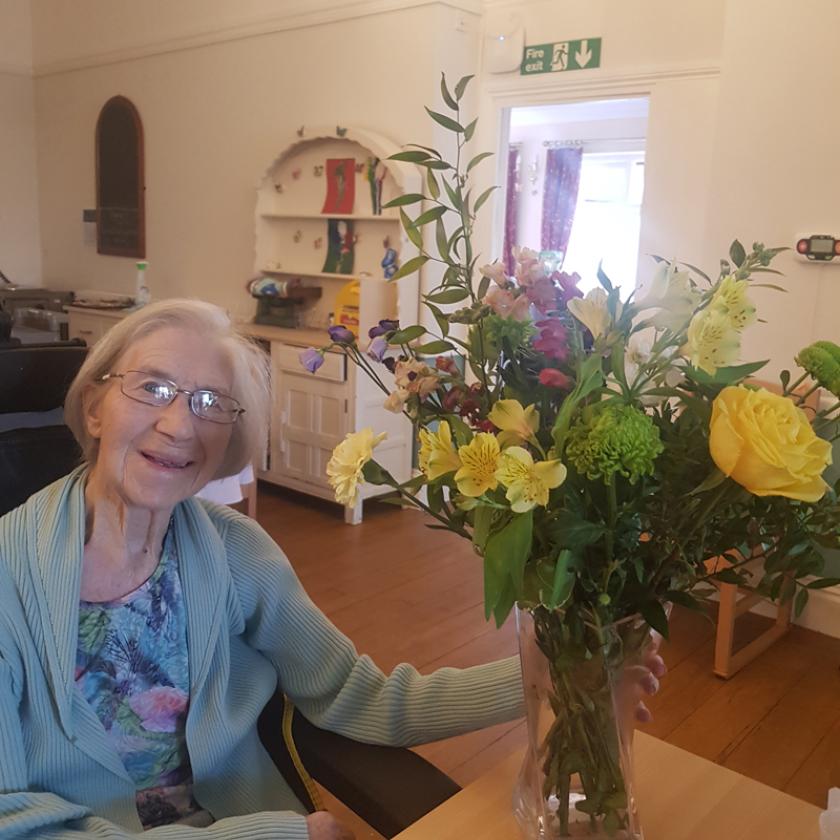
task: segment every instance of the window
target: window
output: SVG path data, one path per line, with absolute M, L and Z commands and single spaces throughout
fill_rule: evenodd
M 115 96 L 107 102 L 100 113 L 96 130 L 97 252 L 103 254 L 141 258 L 145 257 L 144 161 L 143 132 L 139 114 L 132 102 L 121 96 Z
M 597 273 L 599 261 L 613 285 L 622 286 L 625 294 L 635 287 L 640 227 L 640 214 L 644 183 L 644 152 L 609 152 L 583 153 L 580 182 L 576 209 L 563 270 L 580 274 L 581 279 L 580 289 L 585 292 L 598 286 Z

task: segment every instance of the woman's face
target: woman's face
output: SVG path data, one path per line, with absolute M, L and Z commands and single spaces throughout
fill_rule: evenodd
M 233 427 L 197 417 L 189 410 L 189 396 L 179 393 L 170 406 L 158 407 L 138 402 L 121 393 L 119 378 L 97 385 L 104 393 L 92 395 L 86 414 L 87 431 L 99 441 L 99 454 L 91 475 L 91 484 L 97 492 L 129 506 L 151 510 L 165 510 L 194 494 L 213 478 L 224 457 Z M 209 389 L 230 395 L 232 390 L 232 368 L 226 353 L 191 329 L 167 327 L 145 336 L 128 349 L 113 366 L 111 373 L 121 374 L 131 370 L 146 371 L 188 390 Z

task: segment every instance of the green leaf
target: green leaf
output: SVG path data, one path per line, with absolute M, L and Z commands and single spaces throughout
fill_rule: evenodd
M 480 505 L 474 509 L 473 530 L 473 543 L 482 553 L 487 541 L 495 514 L 495 510 L 487 505 Z
M 430 303 L 429 303 L 427 298 L 426 302 L 426 306 L 432 313 L 437 323 L 442 335 L 445 337 L 449 334 L 450 326 L 447 316 L 437 307 Z
M 480 281 L 476 294 L 478 299 L 481 300 L 485 297 L 489 289 L 490 285 L 492 281 L 489 277 L 483 276 Z
M 614 288 L 609 278 L 603 270 L 601 261 L 599 263 L 597 273 L 597 278 L 602 287 L 609 293 L 613 291 Z
M 429 158 L 429 154 L 424 151 L 418 150 L 407 150 L 390 155 L 388 159 L 389 160 L 417 163 L 427 160 Z
M 438 355 L 455 349 L 454 345 L 447 341 L 437 340 L 413 348 L 418 355 Z
M 554 609 L 563 606 L 571 596 L 574 589 L 576 577 L 571 567 L 573 556 L 572 552 L 567 549 L 562 549 L 558 555 L 555 566 L 552 590 L 548 607 Z
M 783 389 L 786 391 L 790 381 L 791 375 L 789 370 L 786 369 L 781 371 L 780 376 L 780 381 Z
M 477 127 L 478 118 L 474 118 L 465 128 L 464 134 L 464 138 L 465 142 L 469 142 L 472 138 L 475 131 L 476 125 Z
M 451 204 L 455 210 L 460 212 L 464 206 L 461 198 L 460 189 L 456 190 L 452 187 L 446 179 L 443 179 L 444 187 Z
M 722 471 L 715 467 L 712 472 L 696 487 L 687 495 L 692 496 L 714 488 L 720 485 L 727 477 Z
M 604 523 L 596 523 L 588 521 L 570 511 L 563 510 L 552 520 L 547 529 L 550 537 L 558 546 L 578 552 L 586 547 L 595 543 L 602 537 L 606 529 Z
M 413 225 L 418 228 L 432 221 L 439 219 L 447 212 L 447 208 L 443 206 L 436 206 L 424 212 L 414 220 Z
M 717 385 L 726 386 L 750 376 L 765 366 L 769 360 L 762 361 L 733 366 L 718 368 L 715 374 L 711 375 L 699 369 L 691 367 L 687 368 L 687 373 L 691 379 L 700 384 L 712 386 Z
M 739 268 L 743 265 L 746 260 L 746 253 L 744 248 L 740 241 L 736 239 L 732 243 L 729 250 L 729 255 L 732 262 Z
M 437 200 L 440 195 L 440 189 L 432 169 L 428 167 L 426 178 L 430 195 L 433 200 Z
M 455 414 L 451 414 L 446 416 L 450 425 L 455 442 L 458 446 L 467 445 L 472 439 L 473 435 L 472 431 L 462 418 Z
M 426 300 L 436 304 L 450 304 L 459 302 L 469 297 L 469 291 L 462 287 L 446 289 L 442 291 L 426 295 Z
M 730 568 L 724 568 L 714 574 L 711 577 L 716 580 L 726 583 L 738 585 L 744 583 L 743 577 L 736 571 Z
M 383 209 L 391 208 L 413 204 L 425 200 L 426 197 L 418 193 L 408 193 L 395 198 L 383 205 Z
M 795 617 L 799 617 L 803 611 L 809 599 L 809 593 L 807 588 L 801 588 L 797 594 L 794 603 L 794 613 Z
M 840 578 L 824 578 L 808 583 L 806 586 L 807 589 L 812 590 L 821 589 L 840 585 Z
M 413 325 L 393 333 L 388 339 L 388 344 L 393 346 L 407 344 L 423 335 L 427 332 L 425 328 L 419 325 Z
M 464 133 L 464 128 L 457 121 L 443 114 L 433 111 L 426 106 L 424 106 L 426 111 L 433 120 L 448 130 L 458 133 Z
M 444 170 L 453 169 L 452 165 L 447 162 L 440 160 L 433 160 L 429 159 L 429 160 L 418 162 L 418 165 L 425 167 L 428 169 L 439 170 Z
M 526 513 L 514 515 L 504 527 L 489 537 L 484 549 L 485 587 L 485 610 L 488 617 L 492 612 L 496 618 L 497 626 L 501 625 L 506 615 L 500 616 L 496 606 L 507 602 L 506 594 L 507 584 L 512 584 L 515 591 L 521 591 L 526 563 L 531 551 L 533 526 L 533 510 Z M 512 607 L 512 601 L 507 611 Z
M 494 190 L 498 189 L 498 185 L 495 185 L 490 187 L 483 192 L 481 194 L 476 201 L 473 210 L 474 215 L 487 200 L 490 196 Z
M 652 600 L 642 604 L 639 611 L 647 623 L 667 640 L 669 635 L 668 630 L 668 619 L 662 604 L 656 600 Z
M 447 261 L 449 257 L 448 239 L 445 227 L 443 221 L 440 219 L 436 219 L 436 242 L 439 254 L 442 260 Z
M 419 149 L 425 150 L 427 152 L 431 155 L 441 160 L 441 154 L 436 149 L 418 144 L 412 143 L 408 143 L 407 146 L 413 146 Z
M 399 268 L 395 274 L 390 279 L 394 281 L 411 274 L 420 269 L 427 262 L 429 258 L 423 255 L 420 255 L 409 260 Z
M 441 94 L 445 104 L 453 110 L 458 110 L 458 104 L 450 93 L 447 87 L 444 73 L 441 73 L 441 80 L 440 82 Z
M 397 483 L 390 473 L 373 460 L 369 460 L 363 467 L 362 471 L 366 482 L 376 485 L 388 485 L 396 487 Z
M 456 85 L 455 90 L 454 90 L 456 99 L 459 101 L 461 100 L 468 84 L 473 77 L 474 79 L 474 75 L 468 75 L 461 78 Z
M 493 152 L 482 152 L 471 159 L 466 168 L 466 173 L 468 173 L 483 160 L 488 157 L 493 156 Z
M 400 208 L 399 212 L 402 225 L 410 241 L 418 248 L 422 250 L 422 235 L 417 229 L 412 221 L 402 208 Z
M 703 611 L 703 607 L 695 597 L 683 591 L 673 590 L 668 590 L 664 595 L 665 600 L 680 606 L 697 611 Z

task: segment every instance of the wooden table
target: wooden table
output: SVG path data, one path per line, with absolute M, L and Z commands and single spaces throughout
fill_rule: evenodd
M 819 840 L 818 808 L 643 733 L 636 733 L 636 775 L 637 795 L 645 840 Z M 520 836 L 510 805 L 513 785 L 521 763 L 521 755 L 516 753 L 399 835 L 394 840 L 519 840 Z

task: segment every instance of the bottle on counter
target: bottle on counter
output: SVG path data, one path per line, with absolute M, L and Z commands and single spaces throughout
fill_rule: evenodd
M 138 261 L 136 264 L 137 270 L 137 274 L 135 294 L 135 305 L 142 306 L 150 302 L 150 292 L 146 283 L 145 272 L 148 265 L 147 261 Z

